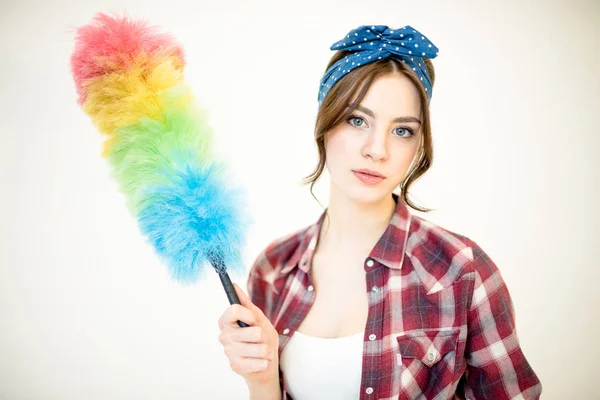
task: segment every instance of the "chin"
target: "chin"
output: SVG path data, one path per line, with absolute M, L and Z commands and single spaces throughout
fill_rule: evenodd
M 383 185 L 371 186 L 373 187 L 366 186 L 362 186 L 360 183 L 352 185 L 349 185 L 343 189 L 347 196 L 357 203 L 363 203 L 367 204 L 376 203 L 389 196 L 391 196 L 393 190 L 388 188 Z

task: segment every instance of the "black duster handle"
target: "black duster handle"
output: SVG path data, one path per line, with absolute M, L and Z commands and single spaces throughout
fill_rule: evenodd
M 233 286 L 229 276 L 225 270 L 223 273 L 219 273 L 219 276 L 224 288 L 228 298 L 230 304 L 241 304 Z M 238 320 L 237 322 L 240 327 L 248 327 L 249 325 L 242 321 Z
M 227 272 L 223 261 L 219 254 L 214 254 L 209 255 L 209 260 L 217 272 L 220 278 L 222 284 L 224 288 L 230 304 L 241 304 L 238 297 L 234 287 Z M 237 322 L 240 327 L 249 327 L 249 325 L 242 321 L 238 320 Z

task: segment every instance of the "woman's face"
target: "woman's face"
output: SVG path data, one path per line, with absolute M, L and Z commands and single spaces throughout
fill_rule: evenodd
M 421 110 L 419 95 L 416 87 L 403 73 L 382 75 L 374 81 L 360 104 L 351 116 L 327 133 L 325 142 L 326 156 L 326 165 L 331 178 L 332 190 L 339 190 L 357 202 L 368 203 L 376 202 L 389 195 L 403 180 L 418 149 L 420 140 Z M 380 174 L 385 178 L 375 182 L 366 182 L 354 171 L 367 169 Z

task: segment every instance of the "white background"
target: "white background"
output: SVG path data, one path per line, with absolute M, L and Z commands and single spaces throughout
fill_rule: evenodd
M 317 163 L 313 134 L 319 80 L 332 53 L 328 47 L 360 24 L 384 24 L 395 28 L 409 24 L 423 33 L 441 50 L 434 62 L 437 77 L 431 107 L 435 157 L 432 169 L 411 189 L 415 202 L 437 210 L 423 216 L 480 244 L 500 268 L 515 303 L 518 332 L 525 355 L 542 381 L 545 399 L 600 399 L 598 379 L 599 277 L 598 205 L 599 95 L 599 3 L 595 1 L 410 2 L 404 1 L 191 1 L 2 1 L 0 16 L 0 190 L 0 400 L 43 399 L 247 399 L 245 381 L 231 371 L 218 339 L 217 319 L 229 304 L 214 272 L 196 285 L 185 287 L 173 281 L 138 230 L 108 172 L 108 165 L 100 155 L 101 137 L 78 105 L 69 67 L 75 27 L 88 23 L 95 12 L 127 12 L 133 17 L 144 18 L 176 36 L 187 53 L 186 79 L 210 115 L 219 147 L 249 192 L 248 202 L 255 220 L 244 252 L 248 267 L 256 255 L 273 239 L 314 222 L 323 210 L 300 182 Z M 328 200 L 328 175 L 324 175 L 315 191 L 325 206 Z M 245 287 L 244 277 L 235 280 Z

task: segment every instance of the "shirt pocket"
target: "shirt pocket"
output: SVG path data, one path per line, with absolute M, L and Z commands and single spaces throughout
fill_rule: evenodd
M 427 398 L 432 398 L 439 394 L 453 382 L 457 348 L 460 331 L 459 327 L 449 329 L 431 329 L 412 331 L 397 336 L 398 351 L 397 356 L 397 362 L 400 374 L 400 393 L 411 399 L 423 395 Z

